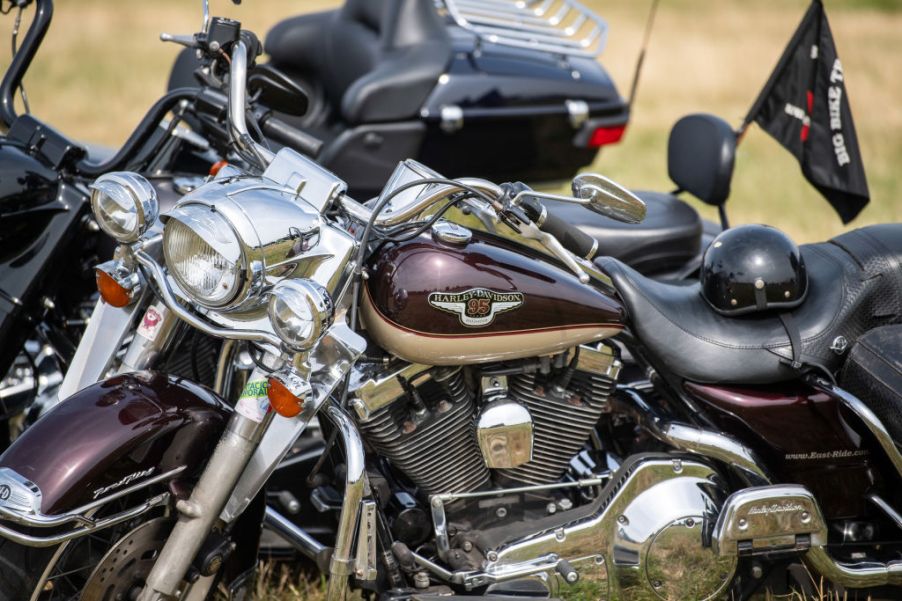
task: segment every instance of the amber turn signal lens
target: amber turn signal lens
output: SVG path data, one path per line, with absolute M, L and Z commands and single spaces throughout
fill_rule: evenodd
M 123 287 L 111 276 L 107 273 L 101 270 L 95 270 L 96 280 L 98 290 L 101 297 L 106 303 L 114 307 L 121 308 L 127 306 L 131 301 L 131 295 L 129 291 Z
M 224 160 L 220 160 L 211 165 L 209 172 L 209 176 L 216 176 L 220 170 L 224 167 L 228 165 L 228 162 Z
M 303 399 L 296 397 L 282 382 L 275 378 L 270 378 L 267 394 L 270 401 L 271 406 L 275 412 L 284 417 L 295 417 L 300 413 L 303 405 Z

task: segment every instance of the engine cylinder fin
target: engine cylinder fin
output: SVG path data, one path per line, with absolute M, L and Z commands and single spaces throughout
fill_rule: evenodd
M 408 403 L 394 403 L 375 412 L 360 427 L 367 441 L 426 494 L 473 491 L 489 482 L 489 472 L 481 455 L 475 435 L 476 412 L 474 395 L 467 388 L 462 372 L 459 371 L 437 383 L 430 382 L 423 385 L 422 397 L 431 401 L 426 413 L 421 415 L 412 412 Z

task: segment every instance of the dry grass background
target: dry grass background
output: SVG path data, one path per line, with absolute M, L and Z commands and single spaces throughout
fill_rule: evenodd
M 603 152 L 592 168 L 634 187 L 667 189 L 666 141 L 670 126 L 682 115 L 697 111 L 712 112 L 737 125 L 763 84 L 806 8 L 807 0 L 661 0 L 633 118 L 624 142 Z M 179 48 L 158 42 L 159 32 L 191 33 L 200 21 L 199 0 L 112 1 L 108 0 L 58 0 L 54 25 L 26 83 L 34 112 L 73 136 L 111 145 L 121 143 L 149 105 L 163 92 L 170 65 Z M 846 77 L 873 200 L 852 227 L 876 222 L 902 221 L 902 81 L 902 0 L 825 0 Z M 821 240 L 845 229 L 828 204 L 805 182 L 794 159 L 754 125 L 739 149 L 730 209 L 734 222 L 766 222 L 783 227 L 801 241 Z M 651 0 L 583 0 L 610 21 L 610 38 L 602 60 L 626 95 Z M 335 6 L 337 0 L 246 0 L 240 7 L 224 0 L 213 0 L 214 13 L 235 17 L 262 35 L 280 17 Z M 0 40 L 6 41 L 13 17 L 0 19 Z M 8 51 L 0 55 L 0 69 L 8 64 Z M 715 215 L 710 208 L 700 207 L 708 217 Z
M 712 112 L 738 124 L 763 84 L 807 6 L 807 0 L 661 0 L 633 116 L 624 142 L 603 152 L 592 168 L 636 188 L 667 189 L 666 140 L 671 125 L 682 115 L 696 111 Z M 158 42 L 159 32 L 190 33 L 200 22 L 199 0 L 114 1 L 110 0 L 58 0 L 54 24 L 26 82 L 33 112 L 72 136 L 113 146 L 122 142 L 149 106 L 164 91 L 167 75 L 178 48 Z M 851 226 L 902 219 L 902 7 L 902 0 L 825 0 L 846 77 L 873 202 Z M 729 209 L 733 222 L 767 222 L 784 228 L 801 241 L 821 240 L 846 229 L 821 197 L 805 183 L 793 158 L 754 126 L 740 147 Z M 608 47 L 602 58 L 621 90 L 626 95 L 651 0 L 582 0 L 604 16 L 611 26 Z M 237 7 L 224 0 L 213 0 L 214 13 L 234 17 L 261 35 L 281 17 L 335 6 L 336 0 L 247 0 Z M 321 586 L 271 571 L 268 584 L 259 589 L 259 599 L 319 598 Z M 10 15 L 0 20 L 0 40 L 7 41 L 14 19 Z M 8 50 L 0 55 L 0 68 L 5 71 L 9 58 Z M 700 207 L 707 216 L 714 217 L 710 208 Z

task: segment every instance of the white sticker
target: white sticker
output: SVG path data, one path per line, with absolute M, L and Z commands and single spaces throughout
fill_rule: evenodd
M 252 380 L 247 383 L 236 404 L 236 411 L 241 415 L 255 422 L 262 422 L 270 408 L 269 400 L 267 395 L 268 385 L 268 380 Z
M 154 341 L 162 328 L 163 319 L 166 311 L 164 307 L 158 308 L 154 306 L 150 306 L 146 311 L 137 330 L 137 333 L 150 341 Z

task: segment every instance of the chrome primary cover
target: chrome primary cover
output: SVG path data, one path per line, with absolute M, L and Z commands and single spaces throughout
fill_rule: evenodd
M 658 455 L 638 455 L 629 459 L 600 494 L 595 511 L 539 533 L 508 541 L 485 553 L 489 559 L 484 572 L 489 581 L 508 573 L 526 570 L 552 586 L 552 595 L 566 597 L 568 591 L 579 592 L 589 598 L 605 600 L 682 601 L 687 599 L 706 600 L 717 598 L 731 581 L 738 559 L 734 556 L 719 557 L 710 543 L 710 534 L 726 495 L 717 473 L 709 466 L 698 461 Z M 542 565 L 551 567 L 542 574 Z

